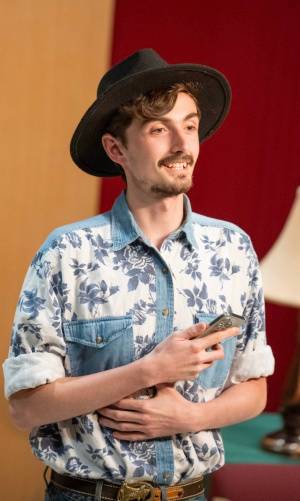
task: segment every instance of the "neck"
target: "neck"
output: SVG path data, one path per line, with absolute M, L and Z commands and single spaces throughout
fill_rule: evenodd
M 183 196 L 182 194 L 175 196 L 165 198 L 161 200 L 145 200 L 139 200 L 128 192 L 127 191 L 126 197 L 128 205 L 138 225 L 142 231 L 155 247 L 160 248 L 163 242 L 167 237 L 171 233 L 180 227 L 184 218 L 184 211 Z

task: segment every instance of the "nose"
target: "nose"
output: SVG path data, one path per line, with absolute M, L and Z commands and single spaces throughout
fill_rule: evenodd
M 186 152 L 187 150 L 187 140 L 183 131 L 178 128 L 174 128 L 172 131 L 171 140 L 171 151 L 175 153 L 180 152 Z

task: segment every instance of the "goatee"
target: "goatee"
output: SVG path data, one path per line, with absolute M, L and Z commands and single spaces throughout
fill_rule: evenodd
M 168 196 L 175 196 L 179 195 L 183 193 L 187 193 L 191 188 L 193 184 L 192 178 L 186 179 L 184 180 L 185 176 L 179 176 L 174 183 L 161 183 L 155 184 L 151 186 L 151 192 L 163 196 L 161 197 Z

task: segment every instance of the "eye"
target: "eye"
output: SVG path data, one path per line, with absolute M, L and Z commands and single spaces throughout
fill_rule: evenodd
M 198 126 L 197 126 L 194 124 L 187 124 L 186 128 L 187 130 L 192 132 L 193 131 L 198 131 Z
M 151 134 L 155 134 L 158 135 L 162 133 L 166 130 L 164 126 L 163 128 L 162 126 L 160 127 L 156 127 L 151 129 Z

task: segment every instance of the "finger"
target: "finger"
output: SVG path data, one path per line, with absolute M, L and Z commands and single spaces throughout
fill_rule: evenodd
M 117 431 L 126 432 L 142 432 L 143 428 L 142 426 L 136 423 L 124 422 L 115 421 L 104 417 L 100 417 L 99 420 L 100 425 L 106 427 L 110 428 Z
M 232 327 L 227 329 L 216 332 L 199 339 L 199 343 L 201 340 L 201 344 L 204 349 L 220 343 L 224 340 L 228 338 L 233 337 L 238 335 L 240 331 L 240 329 L 235 327 Z
M 115 421 L 125 421 L 139 423 L 142 423 L 141 414 L 136 412 L 119 410 L 115 409 L 106 408 L 104 409 L 103 409 L 99 412 L 100 416 L 104 416 L 104 417 L 112 419 Z
M 143 433 L 128 433 L 114 432 L 113 434 L 114 438 L 119 439 L 117 440 L 132 441 L 143 441 L 148 440 L 152 437 L 148 437 Z
M 157 384 L 156 387 L 157 392 L 168 389 L 168 390 L 172 389 L 172 390 L 176 391 L 175 388 L 175 383 L 159 383 L 161 384 Z M 153 398 L 155 398 L 156 394 Z
M 142 412 L 144 409 L 146 400 L 143 400 L 131 398 L 125 398 L 114 404 L 114 408 L 117 409 L 132 410 L 130 411 Z
M 201 357 L 201 363 L 212 363 L 217 360 L 220 360 L 224 358 L 224 351 L 222 347 L 218 348 L 220 349 L 215 349 L 208 351 L 206 351 L 202 352 Z
M 99 416 L 98 420 L 99 424 L 101 427 L 105 427 L 110 428 L 114 430 L 118 429 L 118 423 L 114 421 L 107 418 L 105 418 L 101 416 Z
M 196 324 L 184 330 L 180 333 L 181 335 L 181 337 L 183 337 L 186 339 L 192 339 L 196 338 L 202 334 L 205 330 L 208 324 L 200 322 L 202 323 L 200 323 Z

